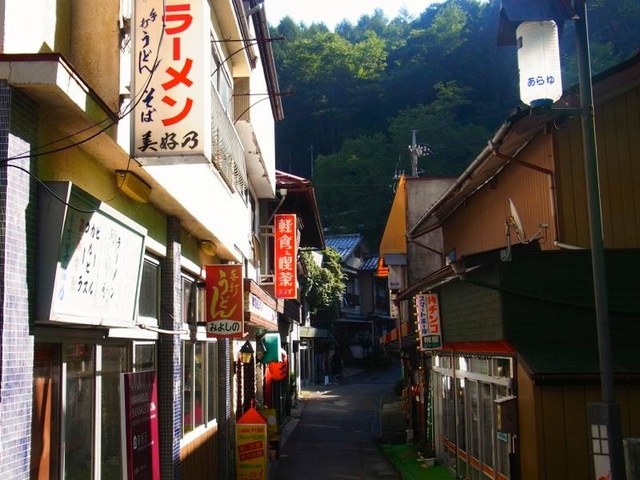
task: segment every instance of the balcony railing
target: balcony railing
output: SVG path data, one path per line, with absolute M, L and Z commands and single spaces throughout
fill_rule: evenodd
M 244 152 L 241 141 L 230 119 L 221 102 L 216 90 L 212 87 L 211 103 L 212 105 L 212 120 L 211 124 L 212 136 L 212 163 L 232 191 L 241 192 L 248 188 L 247 172 Z

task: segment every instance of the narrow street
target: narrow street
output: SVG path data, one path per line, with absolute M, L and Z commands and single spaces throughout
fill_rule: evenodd
M 391 462 L 386 459 L 376 443 L 378 425 L 377 416 L 377 406 L 380 398 L 393 395 L 393 387 L 400 374 L 398 364 L 384 369 L 358 372 L 341 380 L 338 385 L 312 386 L 305 390 L 298 419 L 290 420 L 298 423 L 285 441 L 278 461 L 275 478 L 279 480 L 376 479 L 401 479 Z

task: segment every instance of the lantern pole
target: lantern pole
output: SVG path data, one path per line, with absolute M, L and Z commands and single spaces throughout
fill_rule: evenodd
M 575 27 L 579 81 L 582 131 L 590 234 L 592 266 L 600 372 L 601 378 L 602 403 L 589 405 L 590 424 L 603 424 L 608 427 L 607 438 L 610 463 L 611 480 L 622 480 L 626 477 L 619 405 L 615 402 L 612 348 L 604 253 L 596 139 L 591 65 L 589 48 L 586 0 L 574 0 L 577 17 L 574 23 Z
M 581 122 L 589 228 L 596 323 L 602 397 L 602 403 L 587 404 L 587 409 L 596 474 L 600 470 L 609 470 L 610 476 L 606 477 L 611 480 L 626 480 L 620 409 L 615 400 L 614 389 L 614 376 L 604 249 L 601 204 L 600 200 L 592 77 L 589 47 L 586 0 L 573 0 L 575 16 L 571 17 L 574 22 L 575 28 L 580 97 L 580 108 L 554 108 L 550 105 L 531 105 L 530 114 L 580 116 Z M 569 0 L 550 0 L 536 4 L 540 9 L 526 12 L 525 17 L 513 21 L 509 19 L 504 8 L 505 3 L 511 6 L 515 2 L 503 0 L 503 7 L 501 13 L 498 44 L 508 45 L 512 43 L 510 24 L 521 22 L 527 17 L 538 20 L 549 19 L 554 12 L 569 4 Z M 521 9 L 517 15 L 523 15 Z

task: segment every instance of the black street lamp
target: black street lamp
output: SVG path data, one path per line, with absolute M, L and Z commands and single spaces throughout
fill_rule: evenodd
M 519 52 L 519 70 L 527 76 L 519 80 L 522 100 L 531 106 L 531 114 L 540 113 L 560 115 L 577 115 L 581 116 L 590 237 L 596 320 L 602 395 L 602 403 L 588 405 L 589 422 L 591 427 L 590 435 L 596 478 L 604 477 L 613 480 L 625 480 L 625 470 L 619 405 L 615 401 L 612 349 L 606 280 L 595 129 L 595 117 L 588 35 L 586 0 L 565 0 L 502 0 L 498 38 L 498 45 L 517 45 Z M 554 70 L 555 60 L 548 62 L 548 56 L 556 54 L 549 41 L 555 27 L 561 31 L 564 20 L 573 20 L 575 25 L 580 97 L 580 109 L 555 109 L 550 106 L 559 97 L 554 86 L 561 85 L 561 80 Z M 530 60 L 532 64 L 521 63 L 521 55 L 523 48 L 531 59 L 537 48 L 541 57 L 538 61 Z M 552 33 L 539 32 L 543 27 Z M 530 45 L 529 38 L 538 45 Z

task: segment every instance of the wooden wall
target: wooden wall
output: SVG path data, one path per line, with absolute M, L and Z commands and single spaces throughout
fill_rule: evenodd
M 187 479 L 213 480 L 218 478 L 217 467 L 217 426 L 208 429 L 201 435 L 181 447 L 180 454 L 182 473 L 182 478 Z
M 511 163 L 495 178 L 467 200 L 444 224 L 444 251 L 448 252 L 455 249 L 457 258 L 468 254 L 500 248 L 506 246 L 505 223 L 510 213 L 508 199 L 513 199 L 526 234 L 529 238 L 535 234 L 540 223 L 548 223 L 547 241 L 541 244 L 542 249 L 552 249 L 555 238 L 555 212 L 552 202 L 553 195 L 551 179 L 549 175 L 515 163 Z M 518 156 L 520 160 L 549 170 L 553 168 L 553 136 L 542 130 Z M 517 244 L 518 240 L 512 231 L 511 242 Z
M 588 432 L 587 404 L 601 402 L 601 391 L 598 383 L 568 384 L 536 384 L 518 365 L 518 392 L 519 450 L 522 480 L 593 480 L 593 459 L 590 454 Z M 616 401 L 620 404 L 623 432 L 623 438 L 640 438 L 640 385 L 623 384 L 616 387 Z
M 605 248 L 627 248 L 640 246 L 640 87 L 635 87 L 604 102 L 596 108 L 596 129 L 601 201 Z M 561 221 L 561 238 L 563 242 L 584 247 L 590 246 L 581 129 L 580 118 L 572 118 L 559 125 L 556 131 L 556 168 L 558 180 L 559 213 Z

